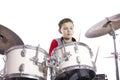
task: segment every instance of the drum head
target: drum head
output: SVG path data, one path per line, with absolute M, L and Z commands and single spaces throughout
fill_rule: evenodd
M 96 75 L 94 71 L 86 69 L 74 69 L 76 70 L 71 70 L 63 73 L 59 75 L 54 79 L 57 80 L 69 80 L 67 79 L 72 80 L 79 80 L 77 79 L 84 80 L 92 80 L 95 76 Z

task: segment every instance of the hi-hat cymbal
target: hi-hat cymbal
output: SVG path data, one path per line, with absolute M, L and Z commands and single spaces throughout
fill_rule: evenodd
M 115 15 L 110 17 L 108 17 L 98 23 L 94 25 L 89 29 L 88 30 L 85 34 L 86 37 L 91 38 L 98 37 L 106 34 L 111 32 L 113 27 L 114 30 L 116 30 L 120 28 L 120 14 Z M 110 26 L 111 23 L 112 29 Z
M 14 33 L 14 32 L 2 25 L 0 25 L 0 54 L 4 55 L 4 51 L 11 47 L 18 45 L 23 45 L 24 44 L 22 40 L 21 40 L 19 36 L 16 36 L 18 35 Z

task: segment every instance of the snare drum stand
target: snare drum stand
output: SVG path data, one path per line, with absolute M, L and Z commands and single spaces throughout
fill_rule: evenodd
M 50 80 L 54 80 L 54 70 L 53 70 L 55 66 L 54 67 L 54 62 L 52 61 L 56 58 L 52 56 L 51 57 L 49 60 L 51 61 L 48 63 L 49 70 L 50 72 Z
M 112 30 L 109 34 L 113 37 L 114 47 L 114 52 L 113 53 L 115 57 L 115 61 L 116 73 L 116 80 L 119 80 L 119 75 L 118 62 L 118 54 L 116 48 L 116 40 L 115 42 L 116 36 L 115 31 L 113 27 L 112 28 L 112 23 L 109 24 L 109 25 Z
M 53 67 L 48 68 L 50 69 L 50 75 L 51 73 L 50 78 L 52 80 L 54 80 L 53 71 Z

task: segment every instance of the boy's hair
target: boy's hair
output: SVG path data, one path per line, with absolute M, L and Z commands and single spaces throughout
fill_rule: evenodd
M 73 24 L 73 21 L 69 18 L 65 18 L 61 20 L 58 25 L 60 30 L 62 25 L 63 24 L 67 22 L 72 22 Z

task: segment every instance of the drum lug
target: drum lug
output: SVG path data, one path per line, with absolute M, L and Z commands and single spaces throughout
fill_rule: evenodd
M 21 56 L 24 57 L 25 57 L 26 51 L 24 48 L 21 52 Z
M 23 45 L 23 50 L 21 52 L 21 56 L 24 57 L 25 57 L 26 52 L 25 47 L 25 45 Z
M 93 53 L 91 49 L 89 49 L 91 58 L 93 57 Z
M 70 52 L 65 52 L 64 55 L 64 60 L 62 61 L 68 61 L 70 56 L 71 56 Z
M 75 53 L 78 53 L 79 52 L 77 44 L 75 43 L 74 49 Z
M 25 65 L 26 64 L 21 64 L 19 67 L 19 71 L 22 72 L 24 71 Z
M 80 64 L 79 56 L 77 56 L 76 59 L 78 64 Z

